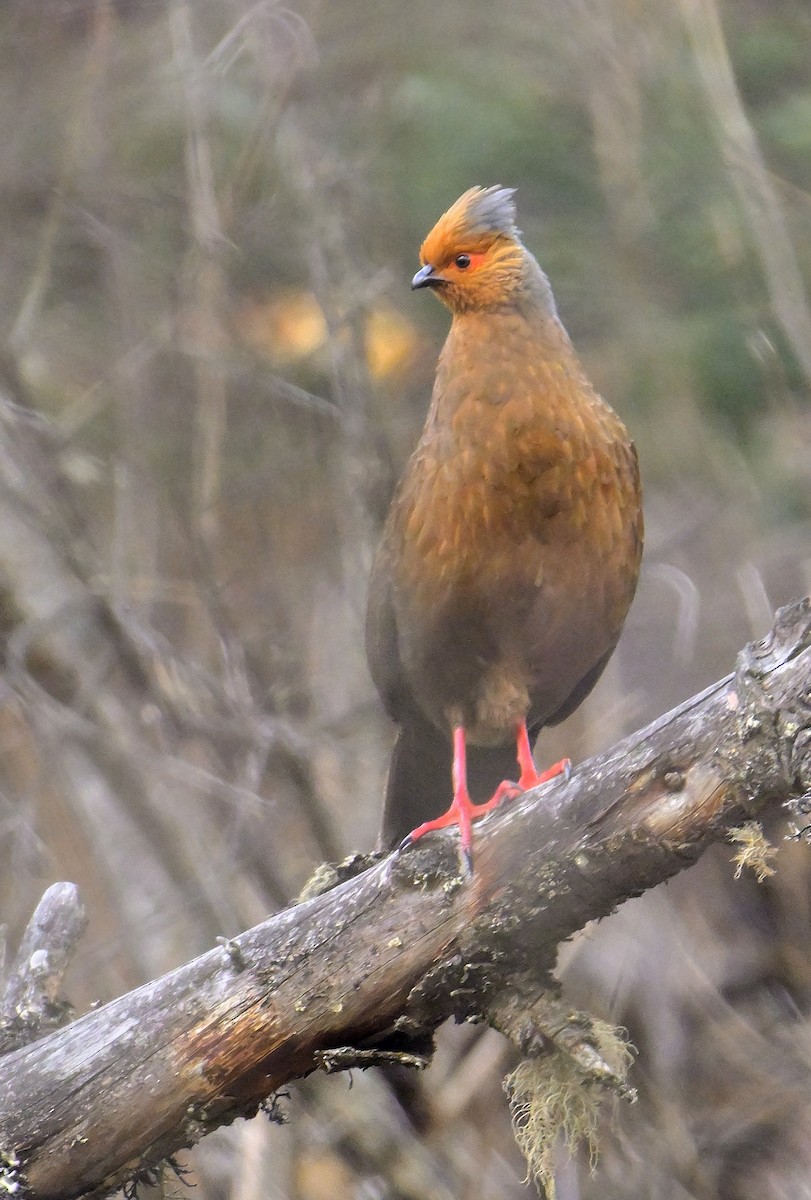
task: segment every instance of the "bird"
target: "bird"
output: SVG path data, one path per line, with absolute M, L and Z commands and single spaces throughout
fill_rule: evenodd
M 567 759 L 539 773 L 531 749 L 541 728 L 557 724 L 575 711 L 596 684 L 618 641 L 638 580 L 643 541 L 641 487 L 636 449 L 621 419 L 591 385 L 559 317 L 551 285 L 516 227 L 515 188 L 472 186 L 440 217 L 420 247 L 420 265 L 410 287 L 430 290 L 451 310 L 451 327 L 438 359 L 434 388 L 422 434 L 394 493 L 371 569 L 366 616 L 366 650 L 371 676 L 397 731 L 389 766 L 379 847 L 388 851 L 447 825 L 459 825 L 464 868 L 473 873 L 472 822 L 502 801 L 568 770 Z

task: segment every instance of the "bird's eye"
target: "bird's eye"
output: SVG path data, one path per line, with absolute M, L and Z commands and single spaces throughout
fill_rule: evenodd
M 465 253 L 458 254 L 454 260 L 457 268 L 464 270 L 470 266 L 471 260 L 469 255 Z

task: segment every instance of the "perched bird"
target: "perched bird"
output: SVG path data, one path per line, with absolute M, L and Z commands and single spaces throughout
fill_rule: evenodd
M 565 769 L 562 762 L 540 776 L 533 763 L 530 738 L 571 714 L 591 691 L 617 643 L 636 585 L 644 537 L 637 455 L 623 423 L 587 380 L 558 314 L 548 279 L 519 237 L 512 189 L 473 187 L 462 195 L 435 225 L 423 243 L 412 288 L 431 288 L 454 316 L 439 360 L 432 399 L 421 438 L 395 493 L 371 574 L 365 639 L 372 677 L 391 716 L 399 728 L 388 775 L 381 842 L 385 848 L 449 824 L 459 824 L 464 858 L 471 869 L 471 820 L 500 801 Z M 520 769 L 518 783 L 510 783 L 516 759 Z

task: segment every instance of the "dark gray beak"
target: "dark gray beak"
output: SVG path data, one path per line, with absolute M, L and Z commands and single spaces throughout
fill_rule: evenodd
M 411 289 L 416 290 L 423 287 L 430 286 L 434 286 L 437 281 L 433 276 L 434 268 L 431 264 L 425 264 L 414 276 L 411 282 Z

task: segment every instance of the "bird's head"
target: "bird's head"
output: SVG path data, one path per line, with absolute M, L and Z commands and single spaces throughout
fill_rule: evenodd
M 514 190 L 495 186 L 487 188 L 474 187 L 465 192 L 440 218 L 420 247 L 421 268 L 412 280 L 412 289 L 430 287 L 454 313 L 502 308 L 513 303 L 527 284 L 527 271 L 529 264 L 540 274 L 540 269 L 522 244 L 516 224 Z

